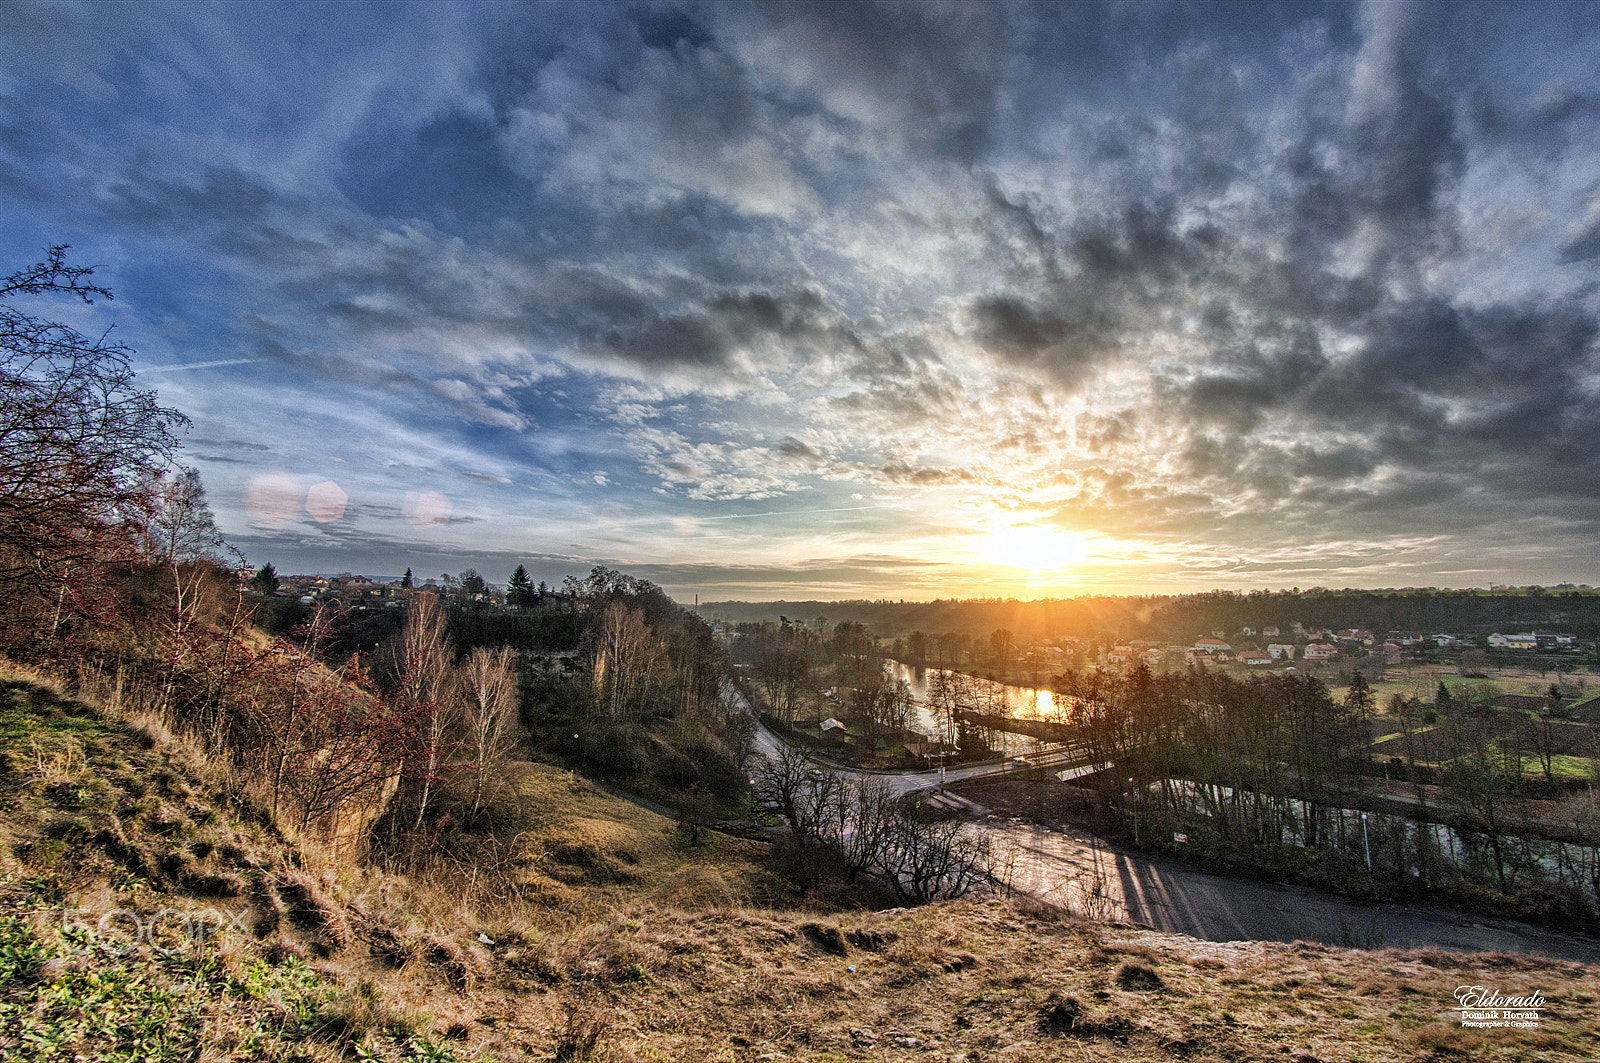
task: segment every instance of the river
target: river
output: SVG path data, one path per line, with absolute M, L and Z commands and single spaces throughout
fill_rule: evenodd
M 960 672 L 968 686 L 972 708 L 983 713 L 1031 719 L 1055 720 L 1061 718 L 1053 694 L 1049 689 L 1024 687 L 1001 683 Z M 949 737 L 941 716 L 928 703 L 930 678 L 938 669 L 914 666 L 895 660 L 887 660 L 885 666 L 890 678 L 906 682 L 915 702 L 914 728 L 931 737 Z M 991 732 L 990 745 L 1006 755 L 1018 755 L 1038 751 L 1040 744 L 1036 739 L 1006 732 Z

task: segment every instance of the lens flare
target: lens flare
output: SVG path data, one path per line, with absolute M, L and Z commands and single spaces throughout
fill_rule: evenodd
M 327 523 L 339 520 L 343 517 L 348 501 L 348 495 L 336 482 L 329 480 L 314 485 L 308 492 L 305 507 L 307 512 L 319 523 Z
M 294 477 L 284 473 L 272 472 L 258 475 L 252 478 L 249 484 L 246 501 L 251 516 L 257 523 L 271 528 L 282 527 L 295 519 L 300 507 L 302 496 L 301 488 Z
M 406 492 L 402 510 L 403 516 L 413 527 L 422 528 L 437 526 L 448 522 L 452 512 L 452 504 L 448 498 L 439 492 L 432 490 Z

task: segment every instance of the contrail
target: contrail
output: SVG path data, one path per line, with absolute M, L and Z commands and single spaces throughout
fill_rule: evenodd
M 208 368 L 214 367 L 253 363 L 256 359 L 227 359 L 193 363 L 145 367 L 137 371 L 146 373 Z
M 698 521 L 714 521 L 747 518 L 773 516 L 792 515 L 803 513 L 807 515 L 821 513 L 836 513 L 872 510 L 882 508 L 877 506 L 857 506 L 853 507 L 832 508 L 797 511 L 775 511 L 756 513 L 741 513 L 694 517 Z

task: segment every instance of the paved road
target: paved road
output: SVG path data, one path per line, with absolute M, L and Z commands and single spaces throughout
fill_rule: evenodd
M 997 872 L 1012 888 L 1094 918 L 1133 922 L 1210 941 L 1261 940 L 1308 940 L 1358 948 L 1433 947 L 1464 951 L 1501 951 L 1548 956 L 1600 964 L 1600 941 L 1548 932 L 1519 922 L 1472 917 L 1398 904 L 1365 904 L 1310 889 L 1257 882 L 1198 871 L 1174 861 L 1118 849 L 1086 833 L 1056 830 L 992 817 L 974 825 L 992 838 Z M 938 786 L 938 769 L 931 771 L 880 774 L 904 794 Z M 948 768 L 946 784 L 1007 771 L 1004 761 Z M 781 740 L 763 725 L 757 729 L 756 749 L 769 756 L 782 746 Z M 1069 762 L 1071 754 L 1059 751 L 1048 758 L 1053 764 Z
M 1232 878 L 1196 870 L 1175 861 L 1121 850 L 1083 833 L 1069 833 L 1014 821 L 988 822 L 1000 874 L 1016 888 L 1084 915 L 1133 922 L 1206 940 L 1309 940 L 1358 948 L 1431 947 L 1469 951 L 1502 951 L 1543 955 L 1600 964 L 1600 941 L 1550 932 L 1510 920 L 1495 920 L 1397 904 L 1365 904 L 1309 889 Z

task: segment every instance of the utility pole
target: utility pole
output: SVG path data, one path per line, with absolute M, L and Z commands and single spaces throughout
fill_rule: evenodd
M 1368 813 L 1362 812 L 1361 817 L 1363 828 L 1363 841 L 1367 868 L 1370 874 L 1372 869 L 1372 865 L 1367 823 L 1368 819 Z
M 1130 786 L 1130 798 L 1134 801 L 1133 814 L 1135 841 L 1136 848 L 1140 847 L 1139 828 L 1138 801 L 1133 792 L 1135 779 L 1131 776 L 1128 781 Z

